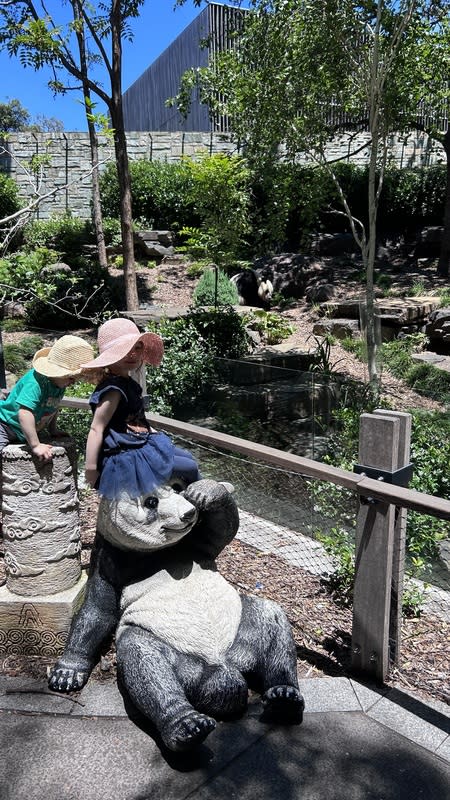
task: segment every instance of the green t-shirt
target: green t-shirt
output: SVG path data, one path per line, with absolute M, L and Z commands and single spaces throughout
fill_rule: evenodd
M 21 407 L 28 409 L 34 414 L 37 432 L 48 425 L 57 412 L 65 390 L 56 386 L 51 380 L 32 369 L 23 375 L 15 385 L 6 399 L 0 402 L 0 420 L 10 427 L 16 434 L 20 442 L 26 441 L 18 420 L 18 413 Z

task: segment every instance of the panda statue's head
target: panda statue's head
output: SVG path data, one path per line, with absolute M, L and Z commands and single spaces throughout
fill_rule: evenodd
M 102 497 L 99 506 L 97 524 L 98 531 L 109 542 L 120 549 L 146 552 L 157 551 L 175 544 L 192 530 L 198 519 L 198 512 L 195 506 L 168 485 L 143 496 L 133 499 L 125 495 L 113 500 Z

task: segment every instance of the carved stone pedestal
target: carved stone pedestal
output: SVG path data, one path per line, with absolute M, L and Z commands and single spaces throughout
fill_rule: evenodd
M 56 657 L 62 653 L 66 641 L 72 618 L 83 601 L 87 574 L 83 573 L 75 585 L 70 589 L 52 595 L 25 597 L 10 592 L 6 586 L 0 587 L 0 658 L 11 655 Z
M 81 575 L 79 505 L 76 482 L 76 451 L 71 439 L 53 440 L 53 460 L 45 464 L 35 459 L 26 445 L 12 444 L 6 447 L 1 454 L 1 478 L 2 516 L 6 586 L 0 587 L 0 655 L 57 655 L 62 651 L 73 615 L 82 602 L 86 577 Z

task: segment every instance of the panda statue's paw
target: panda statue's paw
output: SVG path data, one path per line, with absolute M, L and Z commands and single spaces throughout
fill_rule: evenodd
M 68 693 L 74 691 L 79 691 L 87 682 L 89 675 L 89 670 L 79 669 L 66 667 L 62 664 L 57 663 L 50 671 L 48 679 L 48 685 L 51 690 L 62 693 Z
M 182 752 L 199 746 L 214 729 L 217 726 L 215 720 L 210 717 L 193 710 L 180 721 L 175 724 L 168 735 L 163 735 L 164 742 L 169 749 L 176 752 Z
M 272 721 L 287 724 L 298 724 L 302 722 L 305 703 L 300 691 L 296 687 L 288 685 L 279 685 L 269 688 L 263 695 L 262 700 L 264 708 L 263 717 L 264 721 Z

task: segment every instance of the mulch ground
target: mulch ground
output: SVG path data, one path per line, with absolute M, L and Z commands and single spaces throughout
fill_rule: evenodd
M 352 613 L 351 608 L 342 607 L 333 600 L 322 579 L 289 564 L 277 556 L 260 551 L 235 539 L 217 559 L 219 571 L 240 592 L 266 597 L 279 603 L 284 609 L 292 626 L 298 654 L 298 673 L 300 678 L 351 676 L 351 643 Z M 392 667 L 387 685 L 409 691 L 425 700 L 440 700 L 450 705 L 449 664 L 450 625 L 437 617 L 426 615 L 403 621 L 401 650 L 399 664 Z M 83 492 L 81 497 L 82 567 L 88 567 L 95 534 L 97 498 L 93 492 Z M 45 678 L 53 659 L 32 657 L 9 656 L 0 661 L 0 673 L 8 675 L 25 675 L 36 678 Z M 96 680 L 109 680 L 115 678 L 115 653 L 113 645 L 103 653 L 93 675 Z

